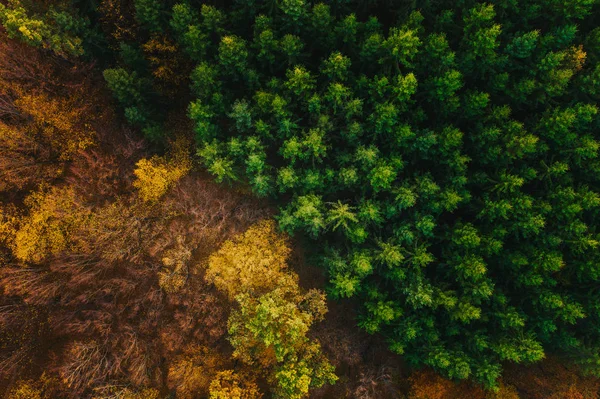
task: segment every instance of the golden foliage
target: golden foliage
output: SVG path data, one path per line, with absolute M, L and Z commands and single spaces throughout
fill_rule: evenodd
M 177 394 L 177 398 L 186 399 L 192 399 L 204 396 L 208 394 L 210 384 L 216 372 L 223 364 L 223 360 L 219 354 L 204 346 L 191 345 L 185 350 L 183 355 L 179 357 L 169 369 L 168 376 L 169 386 L 176 389 Z
M 77 99 L 50 98 L 47 94 L 25 94 L 16 100 L 15 104 L 22 113 L 30 117 L 43 138 L 44 142 L 48 143 L 58 154 L 59 160 L 70 160 L 80 150 L 87 148 L 94 143 L 94 131 L 88 123 L 83 122 L 85 109 L 77 104 Z
M 297 279 L 286 273 L 286 262 L 290 253 L 288 242 L 284 235 L 276 231 L 276 223 L 271 220 L 266 220 L 253 225 L 244 233 L 224 243 L 220 249 L 210 256 L 206 273 L 207 281 L 214 283 L 217 289 L 227 293 L 230 299 L 234 299 L 240 293 L 246 291 L 266 292 L 281 284 L 284 279 L 293 283 Z
M 317 289 L 310 289 L 303 295 L 299 303 L 298 307 L 303 311 L 311 315 L 313 322 L 316 322 L 324 320 L 325 315 L 328 311 L 326 300 L 326 296 L 324 292 Z
M 276 397 L 302 398 L 307 396 L 310 388 L 320 387 L 327 383 L 334 383 L 337 379 L 333 367 L 323 355 L 319 342 L 308 337 L 309 329 L 314 322 L 322 319 L 327 310 L 324 294 L 317 290 L 310 290 L 303 294 L 298 283 L 298 276 L 287 269 L 286 263 L 291 251 L 286 237 L 276 231 L 275 221 L 264 220 L 252 226 L 245 232 L 224 243 L 220 249 L 209 257 L 205 278 L 238 302 L 239 308 L 232 312 L 228 321 L 229 341 L 234 348 L 233 357 L 265 374 Z
M 191 257 L 191 251 L 185 247 L 182 236 L 177 236 L 177 247 L 166 252 L 164 257 L 162 258 L 163 268 L 158 274 L 159 285 L 164 291 L 170 294 L 179 291 L 185 284 L 188 271 L 188 264 Z
M 186 172 L 168 163 L 161 157 L 155 156 L 149 159 L 142 159 L 137 162 L 134 173 L 137 178 L 133 184 L 138 190 L 143 201 L 148 202 L 155 202 L 165 194 L 172 184 L 184 176 Z
M 64 161 L 72 160 L 78 152 L 94 144 L 95 133 L 89 124 L 82 122 L 85 116 L 85 107 L 80 105 L 74 99 L 51 98 L 45 94 L 33 94 L 27 93 L 19 87 L 12 87 L 12 95 L 17 97 L 12 103 L 6 99 L 4 104 L 9 104 L 15 114 L 21 122 L 16 124 L 7 124 L 0 121 L 0 191 L 5 191 L 12 188 L 21 189 L 27 185 L 35 182 L 53 179 L 61 175 L 64 169 Z
M 51 254 L 55 254 L 64 250 L 70 242 L 70 234 L 85 218 L 88 212 L 76 207 L 73 189 L 69 187 L 63 188 L 52 187 L 35 192 L 26 198 L 25 203 L 29 209 L 29 214 L 20 221 L 14 239 L 13 252 L 15 257 L 25 262 L 38 263 Z
M 155 389 L 143 389 L 142 391 L 136 392 L 127 389 L 123 394 L 122 399 L 159 399 L 159 391 Z
M 161 91 L 168 95 L 172 95 L 176 94 L 176 90 L 172 89 L 179 86 L 186 75 L 181 69 L 180 64 L 181 64 L 177 46 L 164 36 L 154 36 L 147 42 L 143 44 L 142 48 L 148 61 L 151 66 L 153 75 L 160 87 Z
M 7 399 L 41 399 L 43 398 L 41 390 L 36 388 L 31 381 L 22 381 L 8 394 Z
M 171 186 L 188 173 L 191 168 L 191 160 L 187 151 L 184 146 L 185 140 L 182 138 L 174 141 L 171 145 L 171 150 L 167 157 L 154 156 L 149 159 L 141 159 L 136 165 L 137 167 L 134 172 L 136 179 L 133 184 L 138 190 L 143 201 L 152 203 L 158 201 L 168 190 Z
M 8 206 L 4 207 L 0 206 L 0 243 L 5 245 L 7 247 L 12 247 L 17 223 L 17 218 L 15 215 L 16 211 L 14 206 Z
M 22 380 L 17 382 L 16 386 L 9 391 L 6 396 L 6 399 L 57 399 L 57 393 L 60 389 L 60 382 L 55 377 L 51 377 L 44 372 L 37 380 Z
M 575 71 L 578 71 L 582 69 L 585 63 L 587 54 L 583 49 L 583 44 L 578 46 L 573 46 L 569 48 L 566 52 L 566 59 L 565 59 L 567 66 Z
M 0 118 L 0 191 L 7 191 L 29 189 L 37 183 L 51 180 L 61 175 L 64 169 L 64 162 L 73 159 L 80 150 L 88 147 L 95 142 L 95 131 L 88 122 L 92 105 L 90 99 L 96 100 L 95 89 L 85 75 L 90 70 L 85 66 L 59 63 L 47 53 L 20 45 L 13 41 L 0 42 Z
M 211 383 L 209 388 L 210 392 L 210 399 L 259 399 L 263 396 L 260 392 L 255 382 L 243 377 L 231 370 L 225 370 L 218 373 Z

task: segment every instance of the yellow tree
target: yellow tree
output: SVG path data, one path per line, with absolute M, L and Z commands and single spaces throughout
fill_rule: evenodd
M 47 52 L 27 46 L 3 37 L 0 46 L 0 135 L 0 191 L 8 191 L 28 189 L 41 182 L 48 182 L 61 175 L 67 161 L 73 160 L 79 151 L 95 143 L 95 132 L 90 123 L 91 108 L 97 107 L 97 89 L 86 76 L 90 69 L 86 65 L 60 63 Z
M 95 132 L 86 120 L 88 111 L 76 95 L 70 98 L 52 98 L 48 95 L 43 93 L 31 94 L 27 93 L 22 95 L 15 101 L 15 105 L 23 114 L 28 116 L 37 130 L 42 141 L 49 144 L 57 154 L 59 160 L 70 160 L 78 151 L 86 148 L 93 144 Z
M 45 372 L 38 378 L 34 380 L 21 380 L 16 382 L 15 386 L 6 393 L 6 399 L 54 399 L 60 396 L 59 392 L 64 387 L 56 377 L 52 377 Z
M 155 389 L 144 389 L 140 391 L 133 391 L 126 388 L 122 393 L 122 399 L 159 399 L 159 391 Z
M 286 237 L 276 231 L 275 221 L 265 220 L 252 226 L 244 233 L 224 243 L 220 249 L 209 257 L 206 279 L 214 284 L 221 291 L 225 292 L 232 299 L 242 292 L 250 291 L 258 293 L 265 293 L 285 281 L 295 284 L 296 276 L 286 272 L 286 264 L 290 251 Z
M 25 203 L 29 209 L 29 213 L 18 222 L 18 228 L 14 236 L 13 251 L 15 257 L 22 261 L 36 263 L 41 261 L 49 255 L 58 253 L 66 249 L 71 242 L 71 233 L 88 218 L 89 212 L 76 204 L 73 188 L 67 187 L 61 188 L 53 187 L 48 189 L 44 188 L 32 194 L 25 199 Z
M 22 189 L 28 185 L 51 180 L 61 175 L 64 169 L 64 163 L 74 158 L 78 152 L 94 144 L 95 132 L 85 120 L 87 107 L 79 102 L 77 94 L 68 99 L 58 97 L 53 98 L 43 93 L 30 93 L 11 83 L 9 92 L 3 90 L 7 87 L 0 83 L 0 103 L 14 113 L 10 123 L 0 122 L 0 191 L 7 191 L 11 189 Z
M 287 269 L 287 261 L 291 251 L 286 236 L 277 232 L 275 222 L 271 220 L 265 220 L 253 225 L 244 233 L 227 242 L 209 258 L 206 274 L 206 279 L 237 302 L 238 308 L 231 313 L 228 322 L 229 341 L 234 348 L 233 357 L 262 372 L 273 386 L 273 392 L 276 397 L 290 399 L 299 399 L 307 396 L 310 388 L 319 387 L 337 380 L 333 367 L 322 353 L 319 342 L 308 337 L 309 330 L 314 322 L 322 320 L 327 310 L 324 294 L 316 289 L 303 293 L 298 284 L 298 276 Z
M 15 388 L 8 393 L 7 399 L 43 399 L 42 393 L 40 389 L 36 388 L 33 383 L 24 381 L 19 383 Z
M 164 157 L 154 156 L 148 159 L 142 159 L 136 163 L 137 167 L 134 172 L 136 179 L 133 184 L 139 191 L 140 197 L 144 202 L 155 203 L 167 192 L 169 188 L 190 171 L 191 167 L 191 160 L 187 151 L 186 147 L 190 147 L 186 138 L 179 137 L 170 144 L 170 152 Z
M 225 370 L 218 373 L 217 374 L 211 383 L 209 389 L 209 399 L 261 399 L 263 395 L 260 392 L 255 382 L 250 380 L 245 376 L 240 375 L 232 370 Z

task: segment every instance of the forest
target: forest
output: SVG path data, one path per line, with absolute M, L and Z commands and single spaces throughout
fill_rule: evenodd
M 600 0 L 0 0 L 0 397 L 12 399 L 600 399 Z

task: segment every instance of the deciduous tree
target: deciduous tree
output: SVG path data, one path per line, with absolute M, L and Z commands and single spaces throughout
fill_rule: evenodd
M 267 220 L 252 226 L 244 233 L 223 244 L 219 250 L 210 256 L 206 273 L 206 280 L 213 283 L 218 289 L 228 294 L 231 300 L 238 295 L 247 292 L 251 292 L 255 295 L 265 293 L 291 279 L 293 284 L 295 278 L 288 275 L 286 262 L 290 254 L 290 249 L 286 237 L 276 231 L 276 226 L 273 220 Z

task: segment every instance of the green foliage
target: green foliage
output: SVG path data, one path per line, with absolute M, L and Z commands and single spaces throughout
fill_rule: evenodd
M 84 54 L 83 42 L 82 38 L 87 32 L 88 21 L 74 15 L 66 11 L 53 8 L 46 9 L 44 14 L 31 12 L 22 4 L 21 0 L 11 0 L 6 4 L 0 4 L 0 21 L 6 30 L 9 37 L 18 39 L 29 45 L 48 49 L 61 56 L 78 56 Z
M 135 16 L 138 22 L 152 32 L 158 32 L 162 31 L 161 23 L 161 19 L 162 7 L 163 2 L 156 0 L 135 0 L 134 2 L 136 15 Z
M 144 84 L 143 80 L 139 79 L 136 72 L 129 73 L 129 72 L 122 68 L 116 69 L 108 69 L 103 72 L 103 75 L 109 87 L 118 101 L 124 105 L 126 104 L 139 103 L 143 101 L 143 96 Z
M 245 41 L 237 36 L 224 36 L 221 41 L 218 48 L 218 57 L 220 64 L 224 71 L 234 74 L 244 74 L 245 72 L 248 54 Z
M 326 227 L 326 219 L 324 213 L 324 207 L 321 197 L 311 194 L 304 196 L 300 196 L 293 201 L 287 208 L 282 209 L 279 221 L 283 230 L 292 232 L 298 228 L 302 228 L 311 236 L 316 237 Z
M 152 141 L 159 141 L 162 136 L 162 131 L 153 114 L 153 107 L 150 103 L 147 93 L 150 89 L 151 85 L 149 79 L 140 77 L 135 71 L 130 72 L 123 68 L 116 68 L 103 70 L 103 75 L 106 82 L 116 99 L 123 108 L 125 117 L 132 125 L 140 126 L 145 136 Z
M 229 340 L 234 348 L 233 356 L 251 365 L 273 362 L 274 366 L 269 378 L 274 387 L 274 395 L 278 398 L 300 399 L 306 397 L 310 388 L 322 386 L 327 383 L 334 383 L 337 379 L 334 373 L 334 369 L 321 352 L 319 343 L 309 339 L 306 335 L 312 323 L 322 317 L 320 310 L 325 306 L 322 295 L 312 295 L 310 291 L 302 297 L 287 288 L 277 288 L 273 291 L 256 298 L 246 294 L 239 294 L 236 299 L 241 308 L 232 313 L 228 322 Z M 318 310 L 313 313 L 311 309 Z

